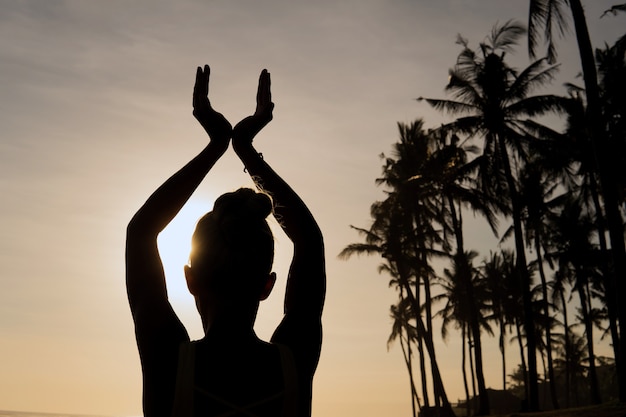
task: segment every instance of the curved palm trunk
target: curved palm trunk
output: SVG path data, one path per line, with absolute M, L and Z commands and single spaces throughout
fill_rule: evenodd
M 617 317 L 616 297 L 612 296 L 615 292 L 615 276 L 610 272 L 610 268 L 608 264 L 608 256 L 604 256 L 601 262 L 602 279 L 605 287 L 607 309 L 609 320 L 609 325 L 612 341 L 612 346 L 617 370 L 620 369 L 618 363 L 620 355 L 619 344 L 620 346 Z M 605 222 L 604 215 L 598 192 L 598 187 L 594 174 L 590 175 L 590 188 L 596 215 L 596 224 L 598 237 L 601 253 L 605 254 L 609 254 L 605 233 Z
M 462 369 L 463 377 L 464 389 L 466 400 L 466 413 L 468 417 L 471 416 L 470 405 L 470 398 L 468 384 L 467 380 L 466 359 L 466 351 L 467 347 L 466 336 L 467 330 L 465 325 L 462 325 Z
M 520 365 L 522 368 L 522 372 L 524 380 L 525 400 L 525 405 L 523 411 L 527 411 L 528 405 L 527 403 L 529 395 L 528 392 L 529 387 L 528 380 L 528 374 L 523 344 L 522 337 L 521 325 L 518 318 L 515 318 L 515 324 L 517 335 L 517 339 L 520 352 Z
M 505 338 L 506 332 L 504 320 L 500 318 L 500 326 L 499 347 L 502 358 L 502 373 L 503 391 L 506 391 L 506 369 L 505 342 Z
M 431 333 L 426 328 L 421 317 L 419 305 L 418 301 L 414 295 L 412 286 L 410 285 L 409 276 L 405 266 L 398 256 L 394 258 L 399 260 L 395 262 L 399 274 L 400 284 L 405 291 L 408 299 L 413 307 L 415 316 L 417 332 L 419 337 L 423 338 L 425 346 L 429 355 L 433 377 L 433 384 L 436 392 L 441 403 L 440 417 L 446 417 L 455 416 L 444 389 L 439 368 L 437 363 L 434 345 Z
M 419 357 L 420 373 L 422 393 L 425 408 L 430 408 L 430 401 L 428 391 L 428 384 L 426 372 L 426 368 L 424 346 L 423 339 L 418 333 L 417 344 Z M 419 305 L 421 301 L 421 292 L 419 284 L 417 282 L 414 289 L 415 293 L 416 304 Z M 411 304 L 415 307 L 414 303 Z
M 468 349 L 470 354 L 469 357 L 470 370 L 471 380 L 472 394 L 474 398 L 477 398 L 476 383 L 475 371 L 473 358 L 472 351 L 473 346 L 474 346 L 472 333 L 470 331 L 468 334 Z M 477 412 L 479 404 L 474 401 L 472 410 L 474 414 Z
M 503 163 L 511 201 L 514 231 L 514 236 L 516 252 L 516 272 L 519 274 L 523 301 L 524 323 L 527 345 L 528 373 L 527 383 L 528 387 L 527 394 L 528 411 L 539 411 L 538 377 L 537 370 L 536 345 L 534 326 L 534 317 L 532 305 L 531 282 L 526 260 L 524 238 L 523 236 L 521 206 L 519 202 L 519 197 L 512 172 L 504 138 L 500 134 L 497 137 L 497 144 L 501 158 Z
M 540 356 L 543 373 L 544 377 L 547 373 L 546 358 L 544 354 L 543 349 L 540 349 Z M 547 400 L 549 394 L 548 389 L 548 384 L 543 383 L 542 386 L 543 390 L 544 402 L 541 403 L 545 405 L 546 398 Z
M 585 281 L 576 283 L 576 288 L 579 295 L 585 329 L 585 334 L 587 341 L 587 345 L 589 360 L 589 381 L 590 397 L 592 404 L 601 404 L 597 375 L 595 364 L 595 357 L 593 341 L 593 323 L 590 314 L 588 290 L 585 288 L 587 284 L 583 277 L 583 272 L 578 269 L 577 272 L 577 278 Z
M 424 283 L 425 305 L 426 318 L 425 333 L 430 339 L 430 343 L 432 343 L 432 312 L 431 303 L 430 281 L 427 273 L 424 273 L 422 277 Z M 433 383 L 435 398 L 435 406 L 438 408 L 442 407 L 443 403 L 443 399 L 446 395 L 443 391 L 443 384 Z M 429 355 L 434 361 L 434 356 L 432 356 L 429 350 Z M 432 355 L 436 354 L 433 347 Z M 435 376 L 433 372 L 433 380 L 435 380 Z M 418 281 L 415 286 L 419 286 Z
M 430 403 L 428 391 L 428 386 L 426 372 L 426 368 L 424 347 L 423 338 L 418 336 L 418 342 L 417 340 L 419 356 L 420 373 L 422 388 L 422 393 L 425 407 L 428 408 L 430 407 Z
M 413 417 L 417 417 L 416 402 L 418 406 L 417 408 L 421 409 L 418 398 L 413 375 L 412 357 L 410 335 L 407 329 L 407 341 L 406 348 L 403 337 L 400 333 L 400 342 L 405 362 L 409 375 L 411 390 L 411 399 L 412 413 Z
M 565 385 L 566 403 L 566 407 L 570 407 L 571 403 L 570 394 L 571 381 L 570 368 L 570 356 L 571 349 L 570 344 L 569 327 L 567 315 L 568 313 L 567 308 L 567 304 L 564 293 L 564 290 L 559 292 L 560 296 L 560 300 L 562 305 L 564 330 L 564 340 L 565 344 L 564 348 L 565 352 Z
M 478 387 L 479 401 L 478 407 L 476 415 L 489 415 L 490 411 L 489 400 L 484 377 L 482 358 L 482 349 L 480 333 L 479 313 L 472 282 L 472 274 L 468 260 L 464 250 L 462 223 L 461 214 L 457 215 L 456 206 L 452 197 L 448 197 L 448 204 L 450 209 L 457 246 L 456 260 L 459 276 L 463 283 L 463 287 L 465 288 L 470 306 L 469 326 L 474 344 L 474 357 L 476 368 L 475 373 Z
M 543 298 L 542 303 L 544 314 L 546 317 L 545 334 L 546 340 L 546 351 L 550 394 L 554 409 L 559 409 L 554 372 L 552 352 L 552 345 L 551 328 L 549 308 L 547 289 L 547 282 L 543 265 L 543 260 L 540 241 L 538 232 L 535 235 L 535 247 L 537 254 L 537 260 L 541 281 L 542 296 Z
M 441 401 L 441 412 L 440 416 L 443 417 L 455 416 L 446 394 L 445 391 L 436 359 L 434 346 L 431 333 L 427 333 L 421 317 L 417 316 L 417 322 L 418 332 L 422 334 L 431 361 L 431 365 L 433 376 L 433 383 Z
M 611 169 L 616 166 L 612 160 L 613 153 L 608 147 L 607 139 L 604 134 L 601 118 L 601 107 L 595 60 L 584 13 L 583 7 L 580 0 L 569 0 L 572 13 L 580 55 L 587 98 L 587 115 L 589 124 L 591 128 L 597 167 L 599 172 L 602 191 L 604 199 L 611 246 L 611 252 L 613 257 L 616 288 L 615 293 L 620 334 L 626 335 L 626 303 L 617 303 L 618 298 L 626 293 L 626 250 L 623 231 L 623 223 L 619 208 L 616 180 Z M 619 392 L 619 400 L 626 403 L 626 347 L 626 343 L 619 343 L 619 353 L 617 357 Z

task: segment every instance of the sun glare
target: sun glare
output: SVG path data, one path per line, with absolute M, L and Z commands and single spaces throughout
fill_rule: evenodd
M 211 209 L 212 203 L 203 200 L 199 201 L 189 201 L 167 227 L 163 231 L 158 238 L 158 246 L 166 277 L 169 298 L 172 302 L 193 300 L 187 289 L 184 274 L 184 265 L 188 264 L 191 247 L 191 237 L 198 219 Z

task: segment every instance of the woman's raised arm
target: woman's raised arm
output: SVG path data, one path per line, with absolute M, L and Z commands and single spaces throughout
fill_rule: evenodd
M 255 113 L 239 122 L 233 129 L 233 148 L 242 161 L 257 187 L 271 195 L 274 202 L 274 213 L 282 228 L 294 245 L 294 257 L 290 272 L 285 303 L 285 313 L 306 308 L 307 313 L 319 317 L 322 310 L 325 292 L 325 273 L 323 240 L 321 232 L 314 218 L 305 204 L 289 185 L 274 171 L 253 146 L 252 142 L 257 133 L 272 120 L 274 104 L 271 99 L 271 83 L 269 71 L 263 70 L 260 75 L 257 96 L 257 105 Z
M 216 162 L 227 149 L 232 131 L 230 123 L 219 113 L 213 109 L 208 99 L 208 90 L 210 71 L 209 66 L 197 69 L 193 98 L 194 115 L 210 136 L 210 143 L 194 158 L 172 176 L 154 192 L 133 217 L 127 228 L 126 253 L 126 281 L 129 300 L 139 337 L 143 327 L 151 328 L 160 326 L 161 320 L 169 321 L 167 316 L 172 314 L 167 297 L 164 274 L 157 248 L 157 236 L 177 214 Z

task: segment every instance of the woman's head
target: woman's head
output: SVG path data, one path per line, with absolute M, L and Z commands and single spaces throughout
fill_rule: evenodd
M 213 210 L 202 217 L 198 222 L 192 238 L 192 249 L 190 257 L 190 266 L 194 273 L 197 288 L 226 296 L 231 295 L 247 295 L 257 298 L 262 294 L 271 272 L 274 253 L 274 240 L 266 218 L 271 213 L 273 208 L 271 198 L 266 194 L 258 193 L 250 189 L 242 188 L 236 191 L 224 194 L 215 201 Z

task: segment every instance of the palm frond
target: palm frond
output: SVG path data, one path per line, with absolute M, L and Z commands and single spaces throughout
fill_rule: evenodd
M 516 45 L 520 37 L 526 33 L 526 29 L 523 24 L 514 20 L 509 20 L 500 26 L 496 25 L 494 26 L 489 37 L 490 46 L 493 52 L 500 50 L 501 51 L 508 52 L 512 50 L 512 47 Z
M 478 108 L 475 106 L 467 103 L 456 101 L 439 99 L 421 98 L 416 99 L 419 101 L 424 100 L 434 108 L 440 111 L 445 112 L 452 114 L 462 114 L 475 112 Z
M 538 95 L 525 98 L 507 106 L 506 111 L 511 119 L 523 116 L 531 117 L 542 116 L 549 113 L 564 114 L 566 111 L 568 104 L 568 98 L 555 95 Z
M 568 21 L 564 13 L 564 9 L 568 7 L 568 0 L 530 0 L 528 27 L 528 49 L 531 59 L 536 59 L 540 41 L 544 39 L 547 46 L 547 59 L 549 63 L 555 63 L 557 56 L 557 52 L 555 39 L 555 35 L 561 37 L 568 31 Z
M 366 244 L 358 243 L 354 243 L 347 246 L 338 254 L 338 258 L 343 260 L 347 260 L 353 255 L 357 255 L 366 254 L 364 255 L 380 254 L 382 251 L 380 247 L 375 245 Z
M 465 117 L 461 117 L 452 122 L 447 125 L 449 128 L 453 129 L 457 132 L 468 135 L 471 137 L 477 134 L 483 129 L 484 125 L 484 119 L 480 116 L 469 116 Z
M 555 65 L 545 68 L 545 59 L 541 59 L 534 62 L 526 68 L 516 77 L 514 82 L 508 90 L 507 100 L 518 100 L 525 97 L 536 88 L 541 87 L 554 80 L 555 74 L 559 69 L 559 65 Z
M 483 100 L 479 88 L 476 84 L 475 81 L 466 75 L 462 74 L 458 67 L 449 71 L 449 81 L 445 88 L 445 91 L 452 95 L 457 100 L 466 104 L 478 107 Z
M 523 120 L 517 120 L 514 122 L 517 129 L 526 133 L 534 138 L 541 139 L 550 139 L 550 143 L 552 144 L 554 140 L 560 139 L 563 135 L 547 126 L 546 126 L 531 119 L 527 119 Z

